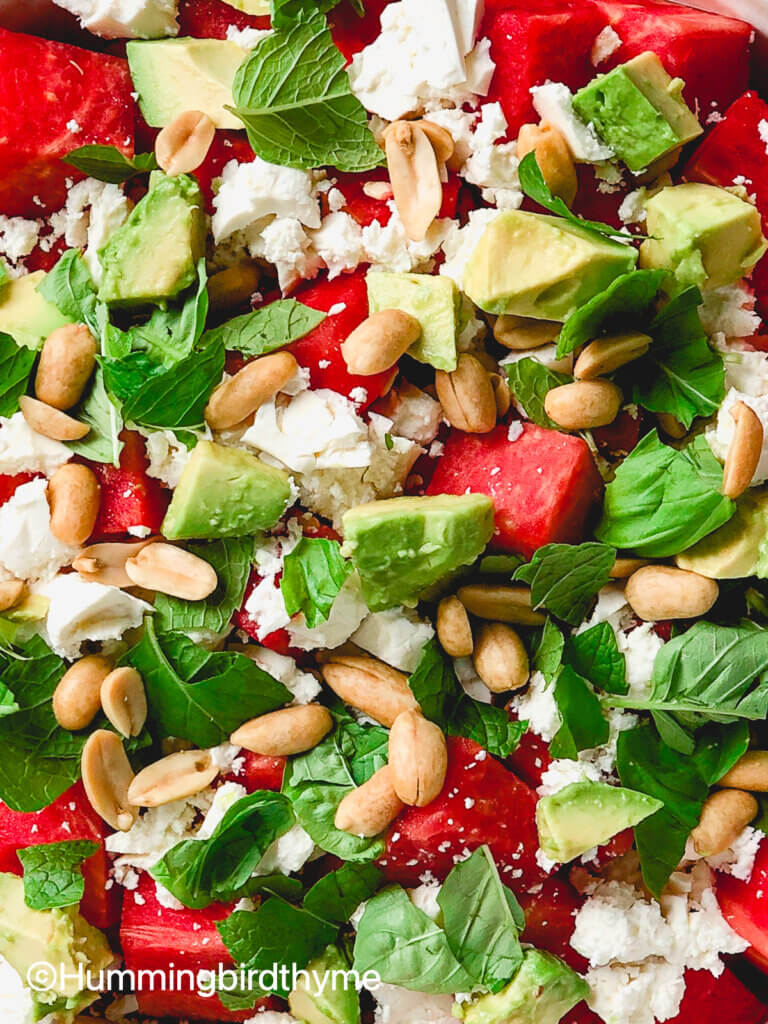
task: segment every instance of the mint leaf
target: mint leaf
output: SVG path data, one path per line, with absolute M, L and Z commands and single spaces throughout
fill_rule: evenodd
M 101 181 L 116 184 L 124 182 L 138 174 L 149 172 L 158 168 L 154 153 L 137 154 L 130 159 L 114 146 L 90 144 L 79 147 L 69 152 L 63 159 L 89 176 Z
M 562 663 L 565 644 L 565 640 L 557 625 L 548 617 L 536 642 L 532 654 L 532 662 L 534 670 L 541 672 L 548 684 L 554 681 Z
M 325 13 L 338 6 L 341 0 L 272 0 L 272 27 L 277 28 L 285 28 L 302 17 L 311 7 Z M 360 17 L 364 14 L 363 0 L 350 0 L 350 4 Z
M 19 408 L 19 397 L 26 393 L 36 354 L 33 350 L 17 345 L 10 335 L 0 331 L 0 416 L 11 417 Z
M 597 747 L 607 743 L 609 736 L 609 725 L 602 712 L 599 700 L 586 681 L 568 665 L 563 665 L 554 684 L 554 694 L 562 724 L 550 744 L 550 752 L 553 757 L 577 760 L 579 751 Z
M 75 418 L 90 425 L 90 432 L 79 441 L 66 442 L 68 447 L 74 452 L 93 461 L 118 465 L 123 443 L 119 438 L 119 434 L 123 427 L 123 420 L 119 410 L 110 399 L 105 388 L 102 367 L 97 367 L 90 387 L 85 397 L 70 413 Z
M 98 844 L 92 841 L 80 840 L 30 846 L 16 851 L 24 869 L 24 896 L 26 905 L 34 910 L 42 911 L 79 904 L 84 894 L 84 882 L 81 866 L 82 862 L 98 850 Z
M 531 357 L 526 357 L 505 366 L 510 389 L 516 401 L 522 408 L 527 418 L 539 426 L 557 430 L 562 429 L 545 413 L 544 402 L 547 394 L 551 389 L 571 382 L 573 378 L 567 375 L 553 371 Z
M 0 682 L 0 717 L 3 717 L 14 714 L 21 709 L 20 708 L 12 691 L 4 684 Z
M 609 693 L 622 695 L 628 693 L 628 683 L 626 677 L 626 664 L 624 655 L 619 649 L 615 634 L 608 622 L 601 622 L 578 634 L 570 636 L 566 644 L 566 660 L 578 674 L 585 678 L 594 686 Z
M 681 451 L 661 443 L 655 430 L 645 436 L 617 469 L 615 478 L 606 488 L 602 519 L 595 532 L 600 540 L 617 548 L 631 550 L 645 557 L 666 557 L 683 551 L 729 520 L 736 510 L 733 502 L 721 494 L 722 467 L 712 454 L 704 437 L 700 436 Z
M 598 592 L 610 579 L 610 572 L 616 557 L 616 550 L 609 545 L 591 542 L 579 545 L 550 544 L 538 549 L 534 554 L 530 562 L 518 568 L 513 575 L 513 580 L 521 580 L 531 586 L 531 601 L 534 608 L 544 607 L 558 618 L 572 625 L 581 624 L 591 606 Z
M 148 699 L 150 728 L 157 738 L 172 736 L 187 740 L 202 748 L 212 747 L 225 741 L 244 721 L 277 709 L 291 700 L 290 691 L 242 654 L 224 651 L 210 652 L 180 633 L 157 635 L 151 617 L 147 617 L 142 639 L 123 657 L 123 662 L 132 665 L 142 675 Z
M 107 306 L 99 301 L 96 288 L 80 251 L 76 249 L 71 249 L 64 252 L 55 265 L 45 276 L 36 289 L 46 300 L 58 308 L 60 312 L 74 322 L 85 323 L 96 339 L 100 339 L 108 319 Z
M 313 885 L 304 898 L 303 905 L 305 909 L 315 915 L 340 926 L 347 923 L 358 906 L 373 895 L 381 885 L 384 873 L 375 865 L 370 863 L 348 863 L 326 875 Z
M 188 632 L 192 630 L 203 630 L 220 633 L 227 629 L 234 611 L 240 608 L 250 572 L 254 543 L 251 537 L 237 538 L 223 538 L 208 542 L 190 542 L 185 545 L 187 549 L 211 564 L 216 571 L 219 583 L 212 594 L 202 601 L 189 601 L 159 593 L 156 598 L 154 621 L 157 632 Z
M 351 571 L 351 564 L 342 557 L 339 542 L 331 539 L 302 537 L 294 549 L 285 557 L 280 585 L 287 613 L 292 616 L 299 612 L 303 612 L 307 625 L 311 628 L 328 619 L 331 609 L 338 594 Z
M 197 266 L 197 285 L 186 292 L 181 304 L 155 309 L 147 322 L 132 328 L 126 334 L 131 348 L 145 349 L 156 362 L 162 362 L 164 366 L 171 367 L 188 357 L 204 330 L 208 309 L 207 279 L 205 259 L 201 257 Z
M 327 313 L 313 309 L 292 298 L 275 301 L 255 311 L 235 318 L 205 333 L 205 341 L 221 342 L 228 351 L 236 350 L 248 355 L 259 355 L 276 350 L 303 337 L 326 319 Z
M 366 112 L 351 90 L 343 56 L 335 45 L 322 12 L 315 10 L 304 10 L 297 21 L 261 40 L 237 71 L 233 84 L 234 112 L 244 123 L 251 146 L 265 161 L 305 169 L 330 165 L 342 171 L 366 171 L 383 164 L 384 158 L 368 127 Z

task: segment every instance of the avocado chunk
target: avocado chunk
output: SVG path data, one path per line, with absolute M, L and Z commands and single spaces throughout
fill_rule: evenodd
M 243 129 L 243 123 L 224 107 L 233 103 L 232 89 L 235 73 L 248 55 L 240 46 L 227 40 L 183 38 L 128 42 L 126 48 L 130 72 L 144 119 L 153 127 L 164 127 L 180 114 L 191 109 L 199 110 L 208 115 L 218 129 Z
M 291 1014 L 305 1024 L 359 1024 L 360 1018 L 359 996 L 350 977 L 349 964 L 335 945 L 329 945 L 321 956 L 311 961 L 299 977 L 298 984 L 290 994 L 288 1001 Z
M 23 978 L 34 964 L 42 962 L 52 965 L 56 972 L 49 990 L 34 992 L 34 1000 L 40 1004 L 42 1016 L 57 1008 L 77 1010 L 89 1005 L 96 998 L 95 994 L 78 988 L 78 965 L 82 964 L 84 972 L 91 971 L 95 976 L 115 960 L 103 934 L 86 922 L 74 906 L 43 911 L 29 909 L 24 900 L 24 884 L 22 878 L 6 873 L 0 873 L 0 953 Z
M 633 172 L 642 171 L 662 157 L 702 134 L 703 130 L 696 117 L 682 98 L 683 79 L 671 79 L 655 53 L 648 51 L 598 77 L 574 95 L 573 108 L 582 120 L 592 124 L 600 137 Z
M 463 279 L 464 291 L 482 310 L 497 314 L 510 314 L 563 322 L 578 308 L 610 285 L 615 278 L 631 271 L 637 261 L 637 250 L 587 231 L 563 219 L 548 215 L 509 210 L 502 212 L 489 223 L 468 260 Z
M 260 16 L 270 16 L 271 12 L 271 0 L 224 0 L 224 2 L 235 9 L 251 15 Z
M 618 833 L 637 824 L 664 806 L 661 801 L 642 793 L 602 783 L 585 781 L 570 784 L 553 795 L 541 798 L 536 807 L 536 820 L 541 850 L 552 860 L 565 863 L 606 842 Z
M 370 312 L 374 313 L 389 308 L 399 309 L 413 316 L 420 322 L 422 329 L 421 337 L 409 348 L 408 354 L 419 361 L 449 372 L 455 370 L 457 365 L 457 314 L 459 307 L 459 292 L 453 280 L 447 277 L 421 274 L 382 272 L 369 272 L 366 279 Z
M 731 284 L 750 273 L 768 247 L 762 233 L 760 215 L 754 206 L 722 188 L 700 183 L 688 183 L 663 189 L 646 202 L 648 238 L 641 245 L 639 265 L 644 268 L 655 268 L 672 270 L 681 286 L 694 285 L 707 288 L 716 288 Z
M 768 578 L 768 490 L 746 492 L 736 503 L 736 512 L 728 522 L 687 550 L 676 556 L 675 562 L 679 567 L 713 579 L 736 579 L 750 577 Z
M 400 604 L 415 605 L 422 592 L 461 566 L 471 563 L 482 553 L 494 530 L 494 509 L 492 500 L 485 494 L 390 498 L 350 508 L 343 516 L 344 545 L 341 552 L 351 559 L 360 576 L 364 598 L 372 611 L 383 610 Z
M 189 456 L 162 524 L 161 532 L 168 539 L 207 539 L 246 535 L 275 526 L 291 500 L 290 478 L 287 473 L 266 464 L 250 453 L 208 441 L 200 441 Z
M 136 306 L 161 303 L 176 296 L 196 280 L 198 260 L 204 255 L 206 229 L 202 195 L 195 179 L 187 175 L 168 177 L 159 172 L 151 176 L 150 189 L 133 210 L 126 221 L 97 253 L 104 270 L 98 297 L 112 306 Z
M 513 980 L 497 993 L 486 994 L 454 1008 L 454 1014 L 458 1013 L 465 1024 L 557 1024 L 575 1006 L 590 995 L 590 987 L 584 979 L 553 954 L 530 948 L 525 951 L 523 962 Z
M 5 283 L 0 293 L 0 331 L 9 334 L 18 345 L 33 349 L 39 349 L 50 333 L 71 321 L 36 290 L 46 276 L 45 271 L 36 271 Z

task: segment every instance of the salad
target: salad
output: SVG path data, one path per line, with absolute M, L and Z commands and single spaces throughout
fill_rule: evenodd
M 751 79 L 751 23 L 654 0 L 44 0 L 43 8 L 10 4 L 0 36 L 0 1009 L 8 1024 L 137 1024 L 154 1020 L 308 1024 L 766 1024 L 768 997 L 768 332 L 768 106 Z

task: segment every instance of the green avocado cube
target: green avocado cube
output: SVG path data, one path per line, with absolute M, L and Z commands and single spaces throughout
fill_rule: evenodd
M 209 539 L 252 534 L 274 526 L 288 506 L 291 499 L 290 477 L 286 472 L 263 463 L 256 456 L 242 450 L 223 446 L 210 441 L 199 441 L 189 457 L 162 524 L 161 531 L 167 539 Z
M 37 290 L 46 275 L 44 271 L 37 271 L 7 282 L 0 292 L 0 331 L 9 334 L 18 345 L 33 349 L 39 349 L 49 334 L 58 328 L 70 322 L 69 318 L 61 314 L 59 310 L 45 299 Z
M 740 579 L 749 577 L 768 578 L 768 490 L 748 491 L 736 501 L 736 512 L 728 522 L 677 556 L 675 560 L 678 567 L 712 579 Z
M 463 277 L 464 291 L 477 306 L 490 313 L 515 315 L 563 322 L 576 310 L 605 289 L 618 277 L 634 269 L 638 254 L 634 248 L 587 231 L 561 218 L 548 215 L 511 210 L 502 212 L 489 223 L 470 256 Z
M 402 604 L 415 605 L 421 593 L 460 567 L 472 563 L 481 554 L 494 531 L 494 508 L 492 500 L 486 495 L 468 494 L 393 498 L 373 502 L 350 509 L 343 515 L 344 555 L 350 557 L 361 578 L 364 598 L 372 611 L 382 610 Z
M 682 98 L 683 81 L 669 76 L 655 53 L 648 51 L 598 77 L 574 95 L 573 108 L 582 120 L 592 124 L 600 137 L 633 172 L 641 172 L 662 157 L 702 134 L 703 129 Z
M 379 272 L 369 271 L 366 279 L 370 312 L 374 313 L 389 308 L 399 309 L 413 316 L 420 322 L 422 329 L 421 337 L 409 348 L 408 354 L 419 361 L 448 372 L 455 370 L 457 365 L 457 325 L 460 294 L 453 280 L 444 276 L 409 273 Z
M 688 183 L 663 189 L 646 202 L 648 237 L 640 248 L 640 267 L 673 270 L 680 286 L 695 285 L 712 289 L 728 285 L 749 274 L 768 247 L 762 233 L 760 214 L 754 206 L 723 188 L 699 183 Z
M 161 303 L 173 298 L 196 280 L 198 262 L 205 252 L 206 229 L 203 198 L 196 180 L 188 175 L 168 177 L 160 173 L 153 173 L 148 192 L 135 207 L 126 221 L 97 253 L 104 271 L 98 298 L 113 306 L 126 307 Z
M 329 945 L 320 956 L 312 960 L 298 979 L 297 984 L 290 994 L 288 1001 L 291 1014 L 305 1024 L 360 1024 L 360 1003 L 358 993 L 351 979 L 345 976 L 349 974 L 349 964 L 336 945 Z

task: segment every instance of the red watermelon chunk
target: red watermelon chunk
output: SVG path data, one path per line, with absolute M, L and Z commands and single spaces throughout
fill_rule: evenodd
M 148 465 L 143 438 L 135 431 L 123 430 L 119 436 L 124 445 L 120 458 L 120 468 L 107 464 L 84 460 L 98 478 L 101 489 L 101 497 L 99 513 L 92 536 L 93 540 L 127 533 L 130 527 L 139 526 L 147 527 L 152 533 L 158 533 L 169 501 L 169 492 L 162 487 L 158 479 L 148 476 L 146 471 Z
M 529 728 L 523 735 L 515 751 L 506 759 L 506 763 L 511 770 L 530 787 L 534 789 L 541 785 L 542 777 L 552 762 L 547 742 Z M 510 716 L 517 719 L 517 713 Z
M 716 873 L 716 890 L 721 912 L 733 930 L 752 944 L 744 955 L 768 974 L 768 840 L 764 840 L 759 849 L 750 881 L 746 882 L 724 873 Z
M 763 1024 L 768 1018 L 768 1005 L 747 989 L 727 967 L 718 978 L 708 971 L 687 971 L 685 975 L 686 990 L 678 1014 L 667 1024 L 726 1024 Z
M 555 874 L 545 879 L 542 884 L 534 887 L 535 891 L 519 893 L 518 899 L 525 914 L 526 926 L 521 936 L 522 940 L 562 958 L 575 970 L 582 972 L 587 969 L 588 963 L 569 943 L 575 927 L 575 916 L 585 900 L 565 878 Z
M 364 5 L 365 13 L 361 18 L 347 0 L 330 12 L 329 23 L 334 42 L 349 63 L 355 54 L 373 42 L 379 36 L 381 13 L 391 0 L 366 0 Z
M 108 889 L 110 860 L 104 848 L 104 838 L 110 831 L 92 808 L 86 797 L 82 784 L 78 782 L 67 790 L 47 807 L 38 812 L 17 812 L 0 803 L 0 872 L 24 873 L 16 852 L 29 846 L 74 840 L 90 840 L 99 844 L 99 849 L 82 865 L 85 889 L 79 908 L 87 921 L 95 927 L 105 929 L 117 923 L 120 916 L 120 888 L 111 883 Z
M 260 790 L 268 790 L 279 792 L 282 787 L 284 770 L 287 762 L 287 758 L 257 754 L 244 750 L 242 754 L 244 761 L 243 772 L 237 776 L 233 776 L 233 781 L 239 782 L 250 793 Z
M 37 478 L 41 477 L 42 474 L 29 472 L 22 472 L 15 474 L 0 474 L 0 506 L 8 501 L 19 487 Z
M 491 543 L 496 550 L 520 554 L 528 560 L 537 548 L 552 542 L 576 543 L 584 538 L 589 518 L 602 493 L 602 481 L 588 447 L 582 439 L 525 422 L 522 434 L 513 442 L 508 441 L 508 427 L 504 423 L 485 435 L 474 435 L 452 430 L 428 488 L 427 494 L 485 493 L 493 498 L 496 511 L 496 529 Z
M 234 26 L 238 29 L 250 28 L 265 29 L 270 28 L 270 17 L 250 15 L 238 10 L 223 0 L 180 0 L 178 16 L 179 28 L 179 36 L 189 36 L 197 38 L 208 38 L 225 39 L 228 26 Z
M 61 160 L 69 151 L 85 144 L 114 145 L 129 157 L 133 154 L 133 116 L 132 85 L 126 62 L 121 59 L 85 50 L 65 44 L 0 29 L 0 214 L 33 217 L 62 206 L 66 198 L 66 179 L 78 179 L 85 176 Z
M 484 844 L 488 844 L 498 866 L 502 880 L 516 892 L 521 892 L 543 880 L 544 876 L 535 859 L 538 841 L 535 819 L 536 794 L 472 740 L 461 738 L 448 738 L 448 769 L 443 789 L 438 797 L 425 807 L 408 807 L 393 823 L 387 836 L 387 849 L 380 863 L 388 880 L 415 885 L 426 871 L 443 881 L 456 862 Z

